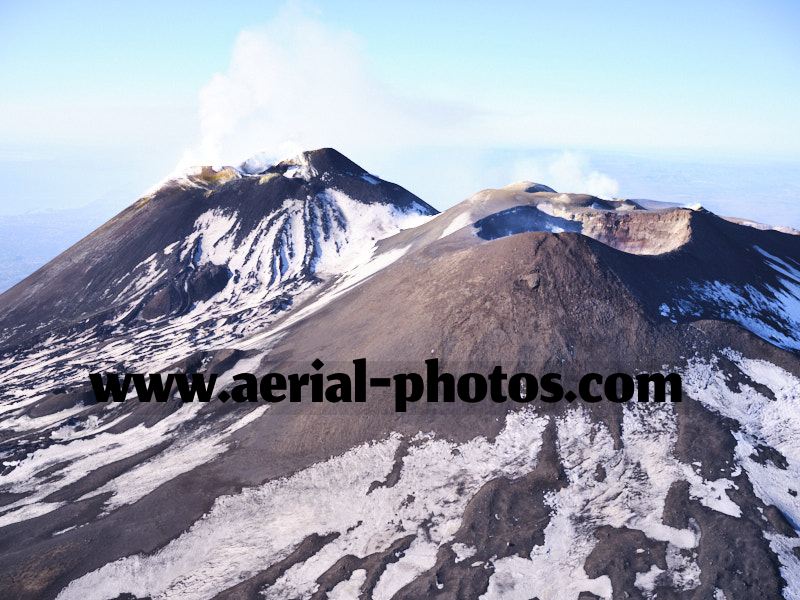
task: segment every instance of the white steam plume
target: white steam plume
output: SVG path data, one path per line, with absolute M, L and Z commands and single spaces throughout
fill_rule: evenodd
M 608 199 L 616 196 L 619 191 L 619 186 L 616 180 L 600 172 L 591 169 L 587 159 L 579 153 L 569 151 L 565 151 L 548 159 L 537 158 L 523 159 L 516 162 L 514 166 L 513 180 L 530 180 L 545 184 L 560 192 L 585 193 Z
M 363 165 L 404 184 L 441 209 L 492 183 L 503 185 L 513 179 L 534 179 L 562 191 L 588 192 L 601 196 L 613 196 L 619 188 L 614 180 L 596 171 L 587 171 L 586 163 L 578 154 L 566 153 L 551 160 L 530 159 L 498 165 L 486 150 L 505 147 L 533 146 L 541 142 L 536 130 L 523 135 L 513 124 L 519 121 L 501 113 L 472 105 L 405 96 L 391 89 L 371 73 L 359 40 L 352 34 L 322 23 L 300 4 L 291 3 L 266 25 L 241 32 L 236 40 L 229 65 L 202 88 L 199 100 L 199 140 L 185 151 L 172 177 L 190 166 L 236 164 L 257 153 L 267 162 L 283 159 L 304 150 L 328 146 L 335 147 Z
M 200 141 L 183 155 L 180 167 L 202 164 L 233 164 L 261 150 L 275 158 L 282 158 L 307 149 L 332 145 L 354 155 L 367 155 L 379 148 L 384 151 L 431 141 L 431 132 L 442 133 L 450 121 L 465 116 L 462 109 L 451 110 L 429 103 L 422 105 L 394 94 L 370 75 L 357 39 L 350 33 L 336 30 L 307 15 L 295 5 L 290 5 L 266 26 L 241 32 L 236 41 L 228 68 L 211 79 L 200 92 Z

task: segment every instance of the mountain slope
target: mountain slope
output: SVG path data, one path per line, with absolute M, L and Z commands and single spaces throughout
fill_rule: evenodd
M 371 258 L 375 241 L 435 213 L 434 209 L 399 186 L 375 178 L 331 148 L 309 152 L 254 173 L 230 167 L 217 170 L 206 168 L 169 182 L 122 213 L 6 293 L 0 300 L 0 348 L 20 348 L 4 363 L 9 379 L 19 375 L 13 366 L 26 351 L 38 357 L 37 381 L 49 376 L 55 389 L 83 378 L 82 355 L 89 351 L 97 368 L 161 369 L 201 348 L 220 347 L 264 327 L 308 292 Z M 80 347 L 81 354 L 66 351 Z
M 704 211 L 675 208 L 644 209 L 634 201 L 608 201 L 526 183 L 483 192 L 413 227 L 401 228 L 411 213 L 432 214 L 423 202 L 361 172 L 337 153 L 325 151 L 263 170 L 257 165 L 190 176 L 154 196 L 187 192 L 194 203 L 211 190 L 219 216 L 176 218 L 144 254 L 180 241 L 156 263 L 170 272 L 163 280 L 140 271 L 119 302 L 105 306 L 78 280 L 60 279 L 62 294 L 83 306 L 28 309 L 24 293 L 58 277 L 59 265 L 0 299 L 9 345 L 1 359 L 4 474 L 0 478 L 0 590 L 19 598 L 541 598 L 750 598 L 799 596 L 800 366 L 797 350 L 800 237 L 733 224 Z M 680 404 L 542 403 L 415 404 L 398 415 L 389 391 L 373 390 L 365 405 L 227 403 L 97 405 L 85 390 L 85 372 L 108 366 L 112 355 L 125 365 L 157 365 L 173 359 L 176 370 L 218 372 L 223 386 L 236 372 L 305 372 L 317 357 L 332 371 L 352 371 L 351 359 L 366 356 L 373 376 L 422 370 L 424 360 L 435 356 L 450 373 L 485 372 L 497 363 L 507 371 L 560 372 L 568 389 L 586 372 L 681 372 L 685 399 Z M 170 302 L 153 300 L 165 289 L 195 290 L 201 269 L 228 270 L 228 280 Z M 247 217 L 265 202 L 250 198 L 271 182 L 281 187 L 267 216 Z M 290 244 L 260 225 L 267 219 L 293 223 Z M 288 190 L 298 185 L 319 190 L 299 206 Z M 116 254 L 96 261 L 110 271 L 128 258 Z M 59 373 L 71 373 L 61 390 L 52 391 Z M 219 188 L 209 187 L 208 178 L 231 178 Z M 285 294 L 290 301 L 276 308 L 273 293 Z M 306 232 L 329 245 L 302 243 Z M 87 307 L 103 315 L 85 322 Z M 368 195 L 383 184 L 382 201 Z M 324 178 L 336 171 L 336 187 Z

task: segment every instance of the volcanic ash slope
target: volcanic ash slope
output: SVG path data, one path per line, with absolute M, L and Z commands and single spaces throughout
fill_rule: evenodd
M 251 160 L 238 167 L 197 169 L 162 186 L 0 297 L 0 453 L 0 596 L 15 598 L 339 598 L 564 598 L 800 598 L 800 236 L 744 225 L 697 208 L 561 193 L 531 181 L 479 193 L 440 214 L 407 190 L 374 176 L 333 149 L 321 149 L 269 166 Z M 537 374 L 560 372 L 568 388 L 585 372 L 681 372 L 683 403 L 417 404 L 397 415 L 391 393 L 372 393 L 365 405 L 271 404 L 94 403 L 85 375 L 93 371 L 204 372 L 220 374 L 219 386 L 229 385 L 235 372 L 306 371 L 315 357 L 338 371 L 364 356 L 374 376 L 419 370 L 433 356 L 450 372 L 486 371 L 496 364 Z

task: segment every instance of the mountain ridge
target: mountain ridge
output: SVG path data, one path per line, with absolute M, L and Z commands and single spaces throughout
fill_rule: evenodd
M 768 598 L 800 596 L 797 481 L 800 477 L 800 237 L 733 224 L 707 211 L 561 193 L 531 181 L 481 191 L 439 215 L 410 192 L 367 175 L 327 151 L 283 163 L 206 171 L 166 185 L 104 226 L 84 250 L 73 251 L 0 298 L 0 457 L 0 573 L 0 591 L 12 598 L 104 599 L 117 597 L 440 598 L 751 598 L 753 588 Z M 417 403 L 404 414 L 395 413 L 390 390 L 375 389 L 365 404 L 232 403 L 96 403 L 85 379 L 88 371 L 217 373 L 223 390 L 237 373 L 297 372 L 315 358 L 342 373 L 360 356 L 377 375 L 418 371 L 431 356 L 453 373 L 483 372 L 495 364 L 532 373 L 559 372 L 570 389 L 585 372 L 679 372 L 684 379 L 682 403 Z M 131 231 L 130 221 L 170 210 L 182 218 L 147 218 Z

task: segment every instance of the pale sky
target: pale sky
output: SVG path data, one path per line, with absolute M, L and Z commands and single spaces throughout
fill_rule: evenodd
M 544 178 L 597 193 L 675 197 L 683 166 L 654 180 L 629 161 L 637 156 L 679 164 L 724 164 L 729 171 L 715 171 L 734 201 L 754 192 L 756 172 L 731 187 L 728 175 L 758 164 L 778 193 L 790 198 L 798 188 L 800 156 L 800 5 L 795 2 L 413 2 L 391 3 L 337 2 L 27 2 L 6 0 L 0 4 L 0 175 L 5 183 L 0 194 L 0 213 L 66 208 L 102 201 L 121 207 L 181 164 L 235 163 L 260 150 L 277 159 L 300 149 L 331 145 L 385 178 L 395 180 L 443 209 L 480 188 L 506 183 L 512 178 Z M 786 220 L 800 222 L 800 212 L 786 212 Z M 693 170 L 701 184 L 706 174 Z

